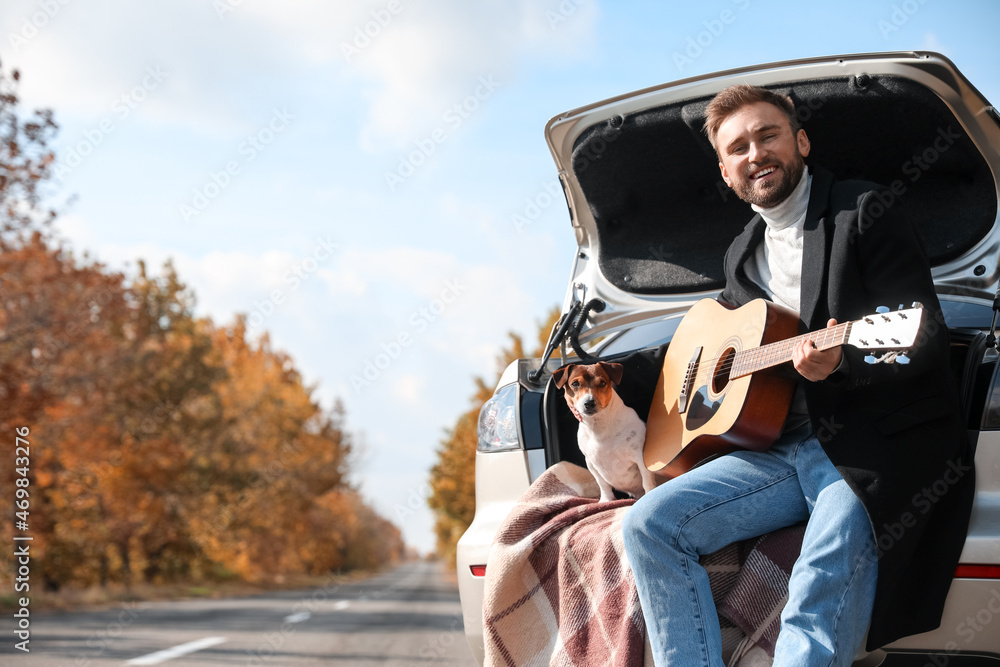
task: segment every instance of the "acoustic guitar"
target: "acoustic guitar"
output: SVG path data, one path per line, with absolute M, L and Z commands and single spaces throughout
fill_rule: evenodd
M 866 362 L 909 363 L 903 351 L 913 345 L 920 328 L 923 311 L 917 302 L 911 309 L 892 311 L 881 306 L 874 315 L 798 336 L 799 318 L 793 311 L 760 298 L 732 310 L 711 298 L 698 301 L 682 319 L 667 349 L 647 421 L 644 460 L 648 469 L 670 478 L 679 475 L 709 457 L 742 448 L 763 452 L 779 437 L 796 388 L 795 373 L 776 367 L 791 361 L 793 348 L 802 339 L 810 339 L 821 350 L 849 344 L 863 350 L 884 351 L 883 357 L 866 356 Z

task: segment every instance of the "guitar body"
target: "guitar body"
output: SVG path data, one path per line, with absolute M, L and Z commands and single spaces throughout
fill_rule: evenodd
M 796 313 L 761 298 L 736 309 L 729 309 L 713 299 L 705 299 L 695 304 L 683 318 L 667 350 L 648 417 L 643 459 L 648 469 L 664 476 L 673 477 L 687 471 L 706 458 L 740 448 L 761 451 L 767 449 L 780 434 L 795 390 L 795 379 L 773 368 L 732 379 L 728 373 L 734 353 L 791 338 L 798 334 L 799 321 Z

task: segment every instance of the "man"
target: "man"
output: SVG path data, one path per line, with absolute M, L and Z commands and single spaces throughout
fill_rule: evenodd
M 657 665 L 722 667 L 720 631 L 707 576 L 697 559 L 728 544 L 807 520 L 801 553 L 792 570 L 773 664 L 788 667 L 850 665 L 867 637 L 869 651 L 899 637 L 936 628 L 966 533 L 974 490 L 974 472 L 948 362 L 948 339 L 925 253 L 915 232 L 874 183 L 836 180 L 819 166 L 805 167 L 811 147 L 805 131 L 799 128 L 791 100 L 764 89 L 740 85 L 721 91 L 706 109 L 706 132 L 718 155 L 723 180 L 758 213 L 726 252 L 726 286 L 720 299 L 735 307 L 765 297 L 799 312 L 804 332 L 863 317 L 880 305 L 923 303 L 925 323 L 909 365 L 866 364 L 860 351 L 849 346 L 820 351 L 804 340 L 794 349 L 792 363 L 801 380 L 781 437 L 765 452 L 740 451 L 713 460 L 663 484 L 639 500 L 625 517 L 625 550 L 633 569 Z

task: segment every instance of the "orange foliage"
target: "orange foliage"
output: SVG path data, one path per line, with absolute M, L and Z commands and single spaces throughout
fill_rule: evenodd
M 56 126 L 45 112 L 30 124 L 18 121 L 11 82 L 0 74 L 0 301 L 0 428 L 11 443 L 15 427 L 30 427 L 30 525 L 33 577 L 50 590 L 61 586 L 189 580 L 234 575 L 250 580 L 378 566 L 400 559 L 404 546 L 398 529 L 369 508 L 347 482 L 351 449 L 340 404 L 328 411 L 319 406 L 288 355 L 272 349 L 266 335 L 258 342 L 247 341 L 243 319 L 226 328 L 193 316 L 194 297 L 167 262 L 161 276 L 148 276 L 143 262 L 131 280 L 95 262 L 80 260 L 46 233 L 51 214 L 41 209 L 36 185 L 48 176 L 46 141 Z M 0 483 L 12 489 L 17 472 L 2 465 Z M 0 525 L 0 539 L 11 542 L 13 521 Z

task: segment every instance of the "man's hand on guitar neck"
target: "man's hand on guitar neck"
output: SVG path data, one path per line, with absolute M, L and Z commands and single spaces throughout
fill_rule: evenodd
M 806 379 L 816 383 L 826 379 L 838 368 L 841 363 L 843 355 L 842 348 L 838 346 L 825 350 L 817 349 L 814 342 L 808 339 L 804 339 L 795 345 L 792 352 L 792 363 L 797 372 Z M 836 319 L 829 319 L 827 328 L 837 325 Z

